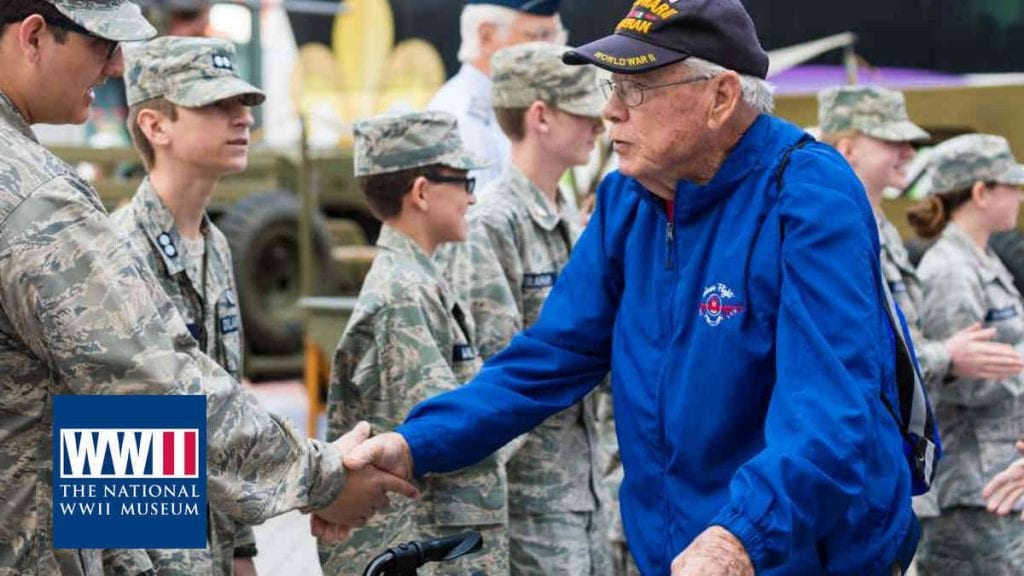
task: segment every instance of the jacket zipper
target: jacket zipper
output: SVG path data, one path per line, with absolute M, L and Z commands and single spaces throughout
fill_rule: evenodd
M 675 262 L 674 226 L 674 221 L 670 219 L 666 218 L 666 251 L 665 270 L 673 269 Z

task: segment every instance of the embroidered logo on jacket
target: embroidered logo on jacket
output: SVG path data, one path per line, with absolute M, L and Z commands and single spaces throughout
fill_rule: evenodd
M 699 308 L 701 317 L 706 321 L 708 325 L 714 327 L 719 325 L 723 319 L 728 319 L 745 310 L 745 306 L 738 304 L 732 304 L 726 303 L 735 298 L 735 294 L 723 283 L 715 283 L 705 288 L 702 294 L 702 300 Z

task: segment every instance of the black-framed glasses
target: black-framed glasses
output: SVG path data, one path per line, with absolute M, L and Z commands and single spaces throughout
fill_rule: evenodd
M 667 87 L 685 85 L 712 79 L 708 76 L 700 76 L 675 82 L 657 85 L 646 85 L 630 79 L 605 79 L 600 82 L 601 89 L 606 99 L 610 99 L 613 94 L 628 107 L 633 108 L 641 106 L 644 102 L 646 91 Z
M 460 183 L 464 185 L 467 194 L 473 194 L 475 189 L 476 177 L 460 176 L 453 176 L 436 173 L 428 173 L 423 176 L 432 182 L 441 183 Z
M 76 23 L 70 20 L 61 18 L 45 17 L 44 18 L 48 25 L 59 28 L 82 35 L 99 42 L 106 47 L 106 54 L 105 61 L 109 61 L 114 55 L 119 47 L 120 43 L 116 41 L 110 40 L 99 36 L 93 33 Z
M 48 15 L 40 15 L 49 26 L 57 28 L 85 36 L 95 41 L 101 42 L 106 48 L 106 57 L 105 61 L 109 61 L 116 52 L 119 47 L 120 43 L 116 41 L 110 40 L 99 36 L 91 32 L 82 26 L 67 18 L 62 16 Z M 0 24 L 10 24 L 20 22 L 33 14 L 23 14 L 0 17 Z

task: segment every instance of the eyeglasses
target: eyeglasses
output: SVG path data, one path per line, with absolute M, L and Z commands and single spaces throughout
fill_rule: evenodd
M 466 177 L 452 176 L 435 173 L 428 173 L 423 176 L 434 183 L 460 183 L 464 185 L 467 194 L 473 194 L 475 189 L 476 177 Z
M 600 82 L 601 89 L 606 99 L 610 99 L 614 93 L 627 107 L 633 108 L 638 107 L 644 103 L 646 91 L 666 87 L 686 85 L 711 79 L 705 75 L 676 82 L 650 86 L 628 79 L 605 79 Z
M 105 61 L 109 61 L 114 55 L 120 46 L 119 42 L 110 40 L 99 36 L 91 32 L 85 28 L 70 20 L 51 17 L 43 17 L 48 25 L 82 35 L 100 43 L 101 45 L 106 46 L 106 54 Z

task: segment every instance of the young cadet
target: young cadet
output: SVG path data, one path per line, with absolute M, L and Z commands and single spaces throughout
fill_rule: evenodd
M 581 230 L 578 214 L 559 194 L 559 181 L 568 168 L 586 163 L 604 126 L 600 117 L 604 101 L 599 89 L 596 67 L 572 67 L 561 62 L 565 46 L 536 42 L 516 45 L 499 51 L 492 59 L 492 99 L 497 120 L 511 144 L 511 161 L 497 180 L 489 184 L 470 216 L 471 246 L 447 251 L 453 284 L 467 287 L 482 356 L 486 360 L 508 345 L 515 334 L 534 323 Z M 608 528 L 597 513 L 601 479 L 594 466 L 597 447 L 596 402 L 589 398 L 548 419 L 529 434 L 508 460 L 510 561 L 514 574 L 608 574 L 610 569 Z M 516 308 L 509 310 L 494 303 L 494 294 L 510 293 Z M 481 258 L 494 257 L 500 266 L 497 274 L 489 274 Z
M 1024 193 L 1024 171 L 1004 138 L 994 135 L 968 134 L 949 139 L 933 149 L 924 178 L 928 197 L 908 213 L 908 219 L 922 238 L 938 238 L 919 263 L 923 300 L 921 323 L 924 334 L 931 339 L 943 339 L 967 326 L 980 323 L 996 332 L 994 340 L 1020 350 L 1024 345 L 1024 303 L 1008 269 L 987 244 L 992 233 L 1014 229 Z M 988 513 L 983 490 L 987 480 L 1016 460 L 1015 441 L 1021 438 L 1024 421 L 1024 376 L 1019 369 L 1010 376 L 950 376 L 932 391 L 936 416 L 942 428 L 944 455 L 934 486 L 941 512 L 939 518 L 926 518 L 916 564 L 920 575 L 1006 576 L 1024 574 L 1024 531 L 1017 520 Z
M 248 107 L 263 103 L 265 94 L 237 76 L 235 50 L 230 42 L 217 39 L 162 37 L 127 52 L 125 77 L 131 135 L 148 172 L 131 202 L 110 216 L 118 228 L 133 239 L 203 351 L 235 378 L 241 378 L 242 340 L 231 255 L 226 238 L 211 222 L 205 210 L 220 178 L 246 168 L 250 126 L 254 123 Z M 254 572 L 255 539 L 251 528 L 211 509 L 208 548 L 192 550 L 148 550 L 148 559 L 158 574 L 225 574 Z M 104 561 L 107 571 L 119 574 L 142 574 L 147 566 L 132 565 L 137 551 L 106 551 Z
M 183 320 L 136 248 L 110 221 L 94 189 L 71 168 L 39 144 L 30 126 L 35 123 L 81 123 L 87 119 L 94 87 L 122 74 L 125 65 L 118 42 L 144 40 L 156 33 L 135 5 L 126 1 L 0 0 L 0 223 L 0 416 L 0 481 L 4 499 L 0 511 L 0 574 L 102 574 L 100 551 L 52 548 L 52 404 L 54 395 L 150 394 L 155 395 L 205 394 L 207 399 L 208 503 L 241 520 L 256 523 L 293 509 L 316 510 L 315 532 L 345 532 L 327 526 L 359 525 L 383 500 L 381 488 L 416 494 L 412 486 L 381 472 L 347 472 L 340 461 L 369 432 L 365 425 L 331 445 L 302 437 L 292 427 L 268 414 L 229 374 L 200 350 Z
M 473 202 L 474 181 L 466 172 L 486 165 L 463 148 L 453 115 L 432 111 L 371 119 L 355 124 L 355 175 L 373 213 L 384 223 L 377 245 L 381 248 L 365 279 L 357 305 L 336 349 L 328 397 L 328 438 L 342 433 L 349 423 L 367 419 L 377 431 L 391 430 L 402 421 L 412 406 L 426 398 L 460 386 L 474 375 L 481 364 L 472 341 L 473 327 L 469 311 L 459 305 L 431 258 L 439 244 L 466 240 L 466 211 Z M 378 552 L 400 541 L 443 535 L 474 529 L 484 534 L 484 552 L 433 570 L 440 574 L 508 574 L 505 471 L 494 456 L 458 473 L 427 477 L 422 502 L 396 502 L 338 546 L 320 548 L 321 564 L 326 575 L 358 574 Z

